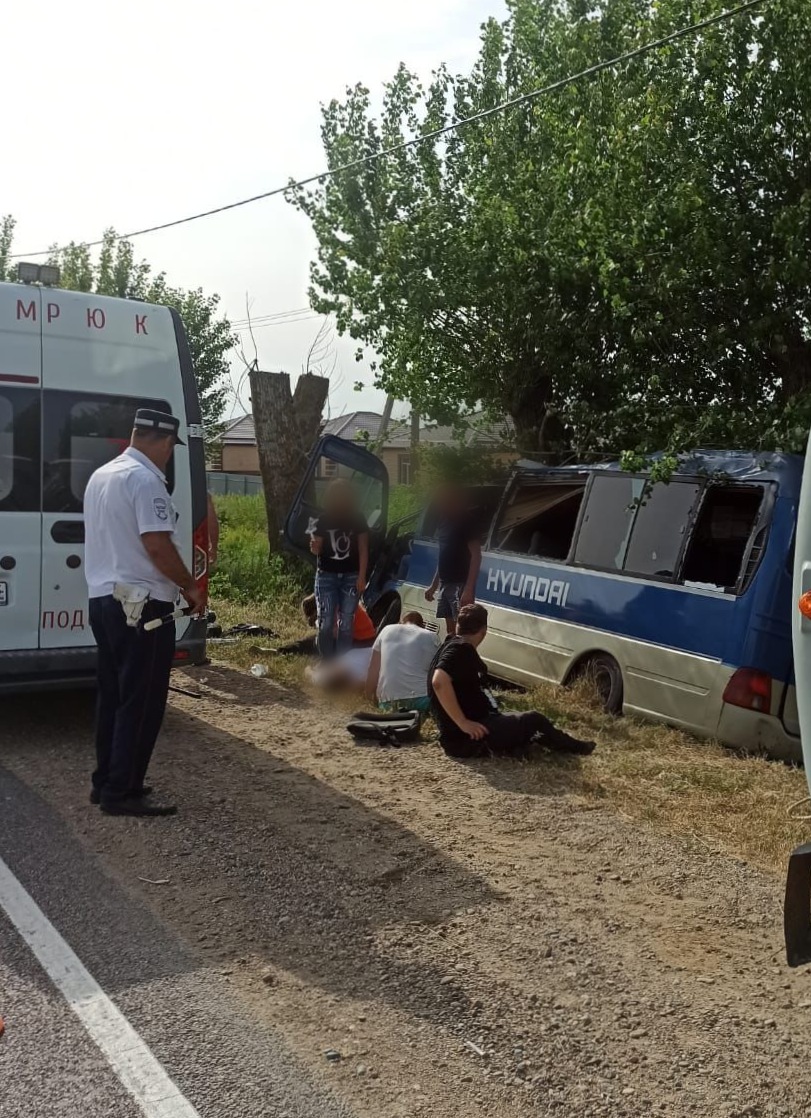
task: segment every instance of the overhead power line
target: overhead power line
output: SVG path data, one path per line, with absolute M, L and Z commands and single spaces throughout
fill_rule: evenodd
M 745 2 L 672 33 L 527 93 L 511 99 L 475 114 L 377 152 L 339 166 L 243 199 L 190 215 L 116 236 L 115 240 L 126 240 L 186 224 L 242 207 L 282 194 L 289 190 L 312 185 L 427 142 L 560 90 L 580 80 L 587 78 L 714 26 L 743 13 L 764 5 L 771 0 L 747 0 Z M 49 255 L 53 250 L 47 249 L 34 252 L 13 254 L 10 259 L 31 258 Z M 86 247 L 96 247 L 104 243 L 104 238 L 88 242 L 80 242 Z
M 322 316 L 316 313 L 315 313 L 268 322 L 250 323 L 245 322 L 241 323 L 231 323 L 230 325 L 239 332 L 247 332 L 266 328 L 292 325 L 297 323 L 310 321 L 322 318 Z
M 279 312 L 270 313 L 263 315 L 246 317 L 235 321 L 231 324 L 236 326 L 253 324 L 254 325 L 274 320 L 279 320 L 306 313 L 311 313 L 311 307 L 306 306 Z

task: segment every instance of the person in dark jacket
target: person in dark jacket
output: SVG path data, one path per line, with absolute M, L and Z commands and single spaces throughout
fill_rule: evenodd
M 541 712 L 501 713 L 492 695 L 486 686 L 487 670 L 477 650 L 486 636 L 488 616 L 484 606 L 474 604 L 462 608 L 459 612 L 456 635 L 440 648 L 429 670 L 428 686 L 432 709 L 440 730 L 440 742 L 447 755 L 460 759 L 492 755 L 528 758 L 540 747 L 581 755 L 593 753 L 596 743 L 578 740 L 559 729 Z
M 475 603 L 476 585 L 481 565 L 481 540 L 482 530 L 479 512 L 469 507 L 464 489 L 457 485 L 447 484 L 440 489 L 436 497 L 438 516 L 437 537 L 439 546 L 437 569 L 432 582 L 425 593 L 426 601 L 431 602 L 437 599 L 436 619 L 445 619 L 447 636 L 452 637 L 456 631 L 456 622 L 460 608 Z

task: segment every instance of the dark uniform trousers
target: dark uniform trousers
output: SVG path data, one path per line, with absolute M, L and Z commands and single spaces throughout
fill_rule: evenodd
M 128 627 L 122 606 L 111 595 L 89 600 L 89 619 L 98 647 L 98 686 L 96 732 L 97 768 L 93 775 L 93 784 L 104 802 L 123 798 L 143 785 L 164 714 L 168 695 L 170 672 L 175 650 L 175 626 L 170 622 L 151 632 L 144 632 L 143 623 L 173 612 L 174 603 L 152 600 L 147 601 L 138 627 Z

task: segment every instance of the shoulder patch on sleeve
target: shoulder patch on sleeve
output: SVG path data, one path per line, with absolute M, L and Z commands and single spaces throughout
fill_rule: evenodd
M 161 497 L 155 497 L 153 500 L 153 507 L 155 514 L 160 521 L 168 521 L 169 510 L 167 498 Z

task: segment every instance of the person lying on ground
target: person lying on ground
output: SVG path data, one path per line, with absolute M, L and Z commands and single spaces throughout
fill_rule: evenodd
M 375 626 L 363 605 L 359 603 L 356 608 L 353 621 L 353 648 L 367 648 L 373 646 L 376 636 Z M 317 640 L 315 634 L 279 647 L 276 652 L 283 655 L 302 655 L 313 656 L 317 654 Z M 314 593 L 303 600 L 301 606 L 307 624 L 312 628 L 316 628 L 317 614 L 317 607 Z M 335 629 L 337 635 L 338 624 L 336 620 Z
M 469 507 L 464 489 L 457 485 L 449 484 L 440 488 L 436 496 L 436 505 L 439 515 L 437 535 L 439 545 L 437 568 L 432 582 L 425 593 L 426 600 L 432 603 L 437 596 L 437 619 L 445 619 L 447 634 L 451 638 L 455 633 L 459 609 L 475 602 L 476 585 L 481 565 L 481 534 L 480 515 Z
M 307 668 L 305 674 L 309 681 L 315 685 L 331 691 L 342 690 L 352 690 L 364 693 L 372 651 L 371 647 L 351 649 L 342 655 Z
M 352 646 L 354 617 L 360 596 L 366 588 L 369 550 L 369 527 L 359 508 L 356 490 L 347 478 L 338 478 L 327 487 L 322 514 L 313 521 L 310 536 L 310 550 L 317 558 L 315 589 L 317 608 L 317 643 L 319 656 L 324 660 L 348 652 Z M 335 626 L 336 618 L 338 622 L 337 637 Z
M 459 612 L 456 637 L 449 640 L 438 651 L 429 671 L 428 686 L 432 710 L 439 726 L 441 744 L 447 755 L 459 759 L 492 755 L 525 758 L 536 752 L 539 746 L 581 755 L 593 753 L 596 743 L 577 740 L 554 726 L 550 720 L 537 711 L 522 713 L 500 713 L 494 698 L 486 686 L 487 672 L 477 650 L 486 636 L 488 617 L 485 607 L 477 604 L 464 607 Z
M 381 631 L 374 643 L 366 686 L 367 697 L 385 710 L 394 710 L 427 712 L 430 706 L 427 691 L 427 674 L 436 651 L 437 642 L 434 634 L 425 629 L 424 619 L 417 611 L 404 614 L 399 624 L 390 625 Z

